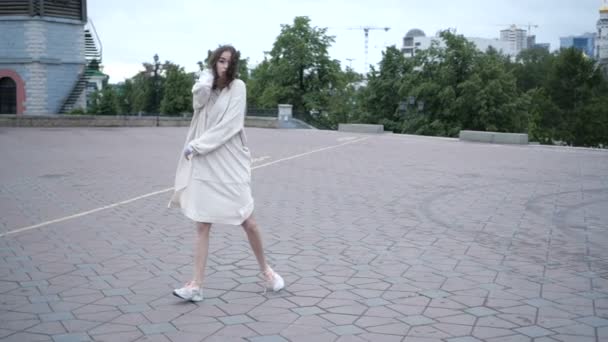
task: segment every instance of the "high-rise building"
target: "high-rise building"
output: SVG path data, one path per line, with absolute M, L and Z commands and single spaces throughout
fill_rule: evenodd
M 511 49 L 514 51 L 516 56 L 520 52 L 528 47 L 528 41 L 527 34 L 526 30 L 520 29 L 515 25 L 511 25 L 509 29 L 501 30 L 500 33 L 500 40 L 508 42 L 511 46 Z
M 548 51 L 550 51 L 550 43 L 536 43 L 534 46 L 534 48 L 544 49 Z
M 600 63 L 606 67 L 608 67 L 608 0 L 604 0 L 604 4 L 599 11 L 600 17 L 597 23 L 597 34 L 595 44 L 595 57 Z
M 406 57 L 412 57 L 416 55 L 416 50 L 420 49 L 422 44 L 420 40 L 428 40 L 423 30 L 417 29 L 412 29 L 407 32 L 405 37 L 403 39 L 403 44 L 402 51 Z M 426 45 L 424 48 L 428 48 L 431 44 L 429 42 L 427 47 Z
M 528 36 L 527 37 L 527 48 L 530 49 L 534 48 L 539 49 L 544 49 L 548 51 L 550 50 L 550 43 L 536 43 L 536 36 L 534 35 L 530 35 Z
M 577 36 L 560 37 L 560 48 L 564 49 L 573 47 L 583 52 L 587 56 L 591 58 L 595 58 L 595 47 L 596 33 L 585 33 L 585 34 Z
M 445 47 L 445 43 L 440 37 L 427 37 L 423 31 L 419 29 L 410 29 L 403 39 L 402 51 L 405 57 L 412 57 L 416 55 L 418 51 L 427 49 L 431 46 L 433 42 L 437 43 L 440 47 Z M 472 37 L 465 37 L 465 39 L 474 44 L 478 50 L 485 51 L 491 47 L 508 56 L 515 57 L 517 53 L 512 48 L 510 43 L 496 39 Z

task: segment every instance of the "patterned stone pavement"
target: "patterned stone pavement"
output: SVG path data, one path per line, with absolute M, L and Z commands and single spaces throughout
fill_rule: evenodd
M 241 227 L 213 226 L 204 301 L 197 304 L 181 302 L 170 293 L 190 277 L 194 228 L 178 211 L 166 209 L 176 161 L 186 128 L 21 128 L 0 128 L 0 341 L 393 341 L 502 342 L 599 341 L 608 339 L 608 151 L 536 146 L 509 146 L 465 143 L 450 139 L 390 135 L 372 136 L 320 131 L 247 129 L 254 157 L 253 184 L 257 218 L 263 231 L 268 258 L 288 283 L 285 291 L 264 294 L 259 283 L 257 266 Z

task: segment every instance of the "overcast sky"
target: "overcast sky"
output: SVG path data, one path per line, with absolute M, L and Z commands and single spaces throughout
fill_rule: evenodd
M 186 71 L 196 71 L 196 62 L 204 59 L 207 50 L 216 48 L 220 44 L 231 44 L 241 51 L 242 56 L 248 57 L 250 66 L 254 66 L 264 58 L 264 51 L 270 51 L 283 24 L 292 24 L 295 16 L 308 16 L 313 26 L 329 28 L 328 33 L 335 36 L 335 43 L 329 51 L 332 58 L 340 60 L 343 67 L 350 64 L 356 71 L 364 72 L 364 30 L 349 30 L 345 28 L 366 26 L 390 27 L 390 31 L 370 30 L 368 63 L 375 64 L 381 60 L 381 52 L 386 46 L 395 45 L 401 47 L 403 36 L 412 28 L 420 28 L 430 37 L 440 29 L 455 28 L 458 34 L 473 37 L 498 38 L 500 30 L 514 23 L 526 29 L 529 23 L 539 26 L 531 28 L 539 43 L 549 42 L 552 50 L 559 48 L 559 37 L 595 31 L 601 5 L 605 0 L 379 0 L 242 0 L 220 1 L 194 0 L 88 0 L 88 14 L 95 26 L 103 44 L 103 71 L 111 76 L 110 83 L 122 82 L 125 77 L 132 77 L 141 67 L 141 62 L 150 61 L 156 52 L 162 61 L 169 60 L 185 67 Z

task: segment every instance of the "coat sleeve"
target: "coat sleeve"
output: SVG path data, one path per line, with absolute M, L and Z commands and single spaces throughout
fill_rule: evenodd
M 218 123 L 203 133 L 199 138 L 192 140 L 189 144 L 195 155 L 204 155 L 213 151 L 224 144 L 241 131 L 244 125 L 244 118 L 246 107 L 246 86 L 242 81 L 237 79 L 231 85 L 231 97 L 227 108 L 224 114 Z
M 208 103 L 210 96 L 213 83 L 213 74 L 209 70 L 205 69 L 202 72 L 198 80 L 193 86 L 192 91 L 193 97 L 193 108 L 195 111 L 198 110 Z

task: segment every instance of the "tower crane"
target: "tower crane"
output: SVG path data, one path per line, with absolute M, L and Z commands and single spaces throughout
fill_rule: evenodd
M 362 26 L 358 27 L 349 27 L 345 29 L 352 30 L 362 30 L 364 31 L 365 43 L 365 73 L 367 76 L 368 68 L 368 51 L 369 31 L 372 30 L 383 30 L 386 32 L 390 30 L 390 27 L 383 27 L 365 26 Z
M 518 27 L 527 27 L 527 34 L 530 35 L 532 27 L 533 28 L 538 28 L 539 26 L 539 25 L 531 23 L 527 23 L 529 24 L 499 24 L 498 26 Z

